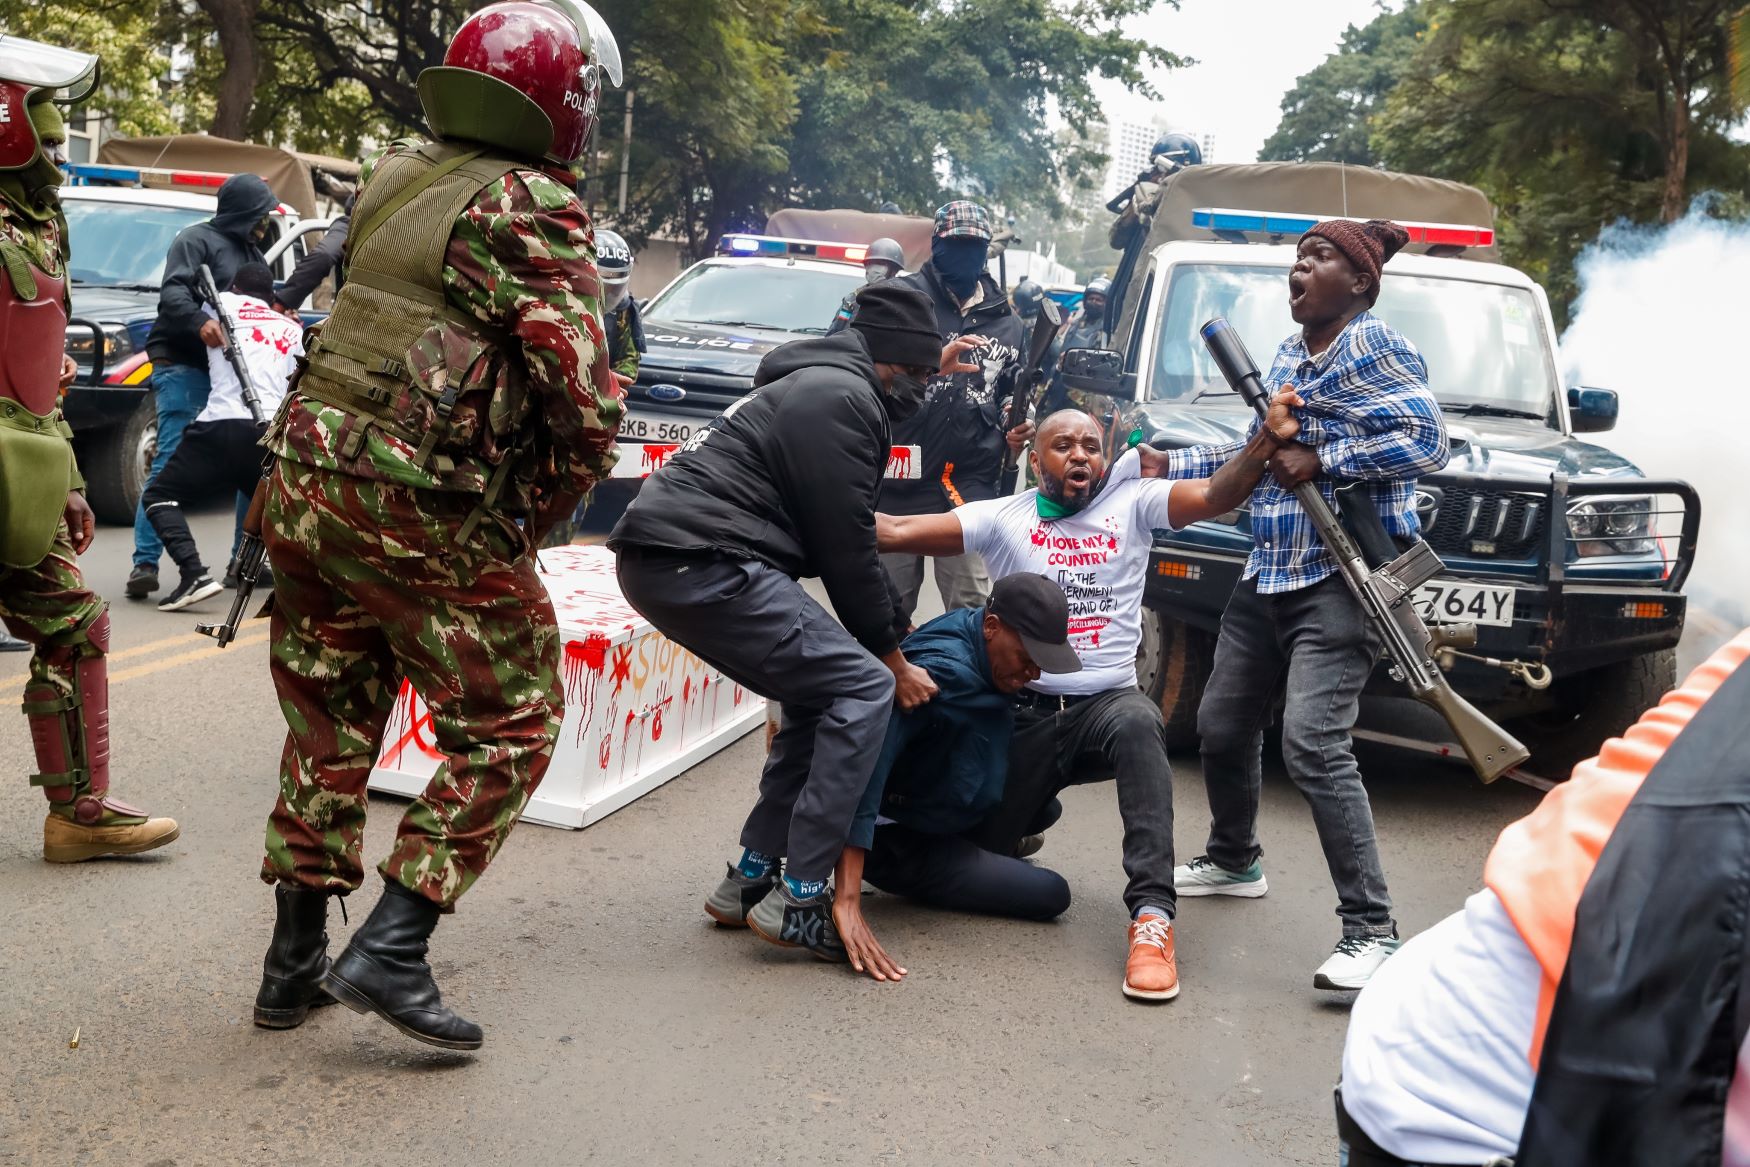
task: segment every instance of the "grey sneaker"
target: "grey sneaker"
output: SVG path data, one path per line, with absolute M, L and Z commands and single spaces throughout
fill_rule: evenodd
M 729 864 L 725 877 L 707 899 L 704 906 L 705 913 L 721 926 L 738 928 L 747 927 L 749 914 L 772 890 L 780 881 L 780 873 L 776 864 L 767 875 L 751 878 L 741 874 L 734 865 Z
M 1402 944 L 1395 933 L 1389 936 L 1363 936 L 1345 937 L 1339 941 L 1330 957 L 1316 970 L 1313 983 L 1316 989 L 1335 991 L 1352 991 L 1364 988 L 1374 974 Z
M 844 964 L 848 957 L 831 915 L 832 889 L 800 901 L 792 896 L 787 885 L 780 881 L 745 918 L 756 935 L 778 946 L 807 948 L 817 959 Z
M 1257 898 L 1266 895 L 1268 886 L 1259 860 L 1255 860 L 1245 871 L 1233 872 L 1221 868 L 1206 856 L 1198 856 L 1187 864 L 1174 867 L 1175 890 L 1182 896 L 1200 896 L 1223 895 L 1247 898 Z
M 1014 856 L 1018 858 L 1027 858 L 1039 852 L 1043 847 L 1045 840 L 1043 833 L 1022 836 L 1015 849 Z

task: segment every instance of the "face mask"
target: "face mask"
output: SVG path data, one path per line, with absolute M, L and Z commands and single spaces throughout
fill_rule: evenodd
M 932 241 L 932 262 L 948 289 L 962 299 L 969 297 L 977 288 L 988 258 L 988 244 L 983 240 L 962 237 L 952 238 L 937 238 Z
M 926 390 L 926 382 L 910 374 L 901 372 L 895 374 L 889 384 L 888 391 L 884 400 L 891 421 L 903 421 L 915 415 L 922 406 Z
M 889 271 L 885 264 L 870 264 L 865 267 L 866 279 L 866 284 L 876 284 L 889 277 Z
M 263 241 L 269 236 L 270 220 L 271 216 L 264 216 L 251 228 L 250 237 L 258 243 Z

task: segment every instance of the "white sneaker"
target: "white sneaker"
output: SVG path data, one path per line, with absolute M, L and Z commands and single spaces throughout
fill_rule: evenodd
M 1269 888 L 1260 863 L 1257 859 L 1243 872 L 1232 872 L 1219 867 L 1205 855 L 1194 858 L 1188 864 L 1176 866 L 1174 870 L 1175 889 L 1180 896 L 1198 896 L 1223 895 L 1250 898 L 1263 897 Z
M 1334 991 L 1352 991 L 1364 988 L 1378 969 L 1401 945 L 1401 940 L 1395 935 L 1380 937 L 1346 937 L 1339 941 L 1330 957 L 1316 970 L 1313 981 L 1315 989 Z

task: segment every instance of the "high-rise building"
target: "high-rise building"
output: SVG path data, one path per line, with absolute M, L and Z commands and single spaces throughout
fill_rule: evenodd
M 1217 161 L 1215 153 L 1215 136 L 1211 133 L 1206 133 L 1201 136 L 1201 145 L 1202 161 L 1207 164 Z
M 1103 197 L 1110 198 L 1130 185 L 1139 173 L 1149 165 L 1150 149 L 1161 132 L 1155 125 L 1133 122 L 1112 122 L 1109 128 L 1108 152 L 1110 161 Z

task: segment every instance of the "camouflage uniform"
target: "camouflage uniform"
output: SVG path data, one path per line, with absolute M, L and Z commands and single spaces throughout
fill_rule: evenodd
M 22 698 L 39 770 L 30 783 L 43 788 L 51 806 L 44 827 L 44 858 L 70 863 L 106 854 L 147 851 L 177 838 L 175 821 L 154 818 L 109 796 L 109 744 L 106 658 L 109 636 L 108 606 L 85 585 L 64 513 L 69 492 L 85 488 L 70 447 L 72 434 L 60 412 L 58 387 L 67 318 L 65 221 L 56 208 L 29 215 L 0 194 L 0 464 L 0 619 L 9 631 L 35 646 Z M 48 104 L 32 107 L 31 121 L 64 139 L 58 113 Z M 25 111 L 11 107 L 8 120 L 22 120 Z M 14 95 L 0 94 L 1 105 Z
M 641 354 L 634 339 L 634 307 L 629 299 L 604 321 L 612 372 L 636 381 L 641 364 Z M 589 503 L 587 499 L 577 506 L 570 517 L 555 524 L 541 543 L 542 548 L 566 546 L 573 542 L 587 512 Z
M 404 396 L 430 420 L 429 400 L 447 386 L 456 402 L 435 454 L 422 462 L 413 444 L 352 412 L 315 399 L 296 383 L 264 441 L 277 457 L 270 477 L 264 537 L 276 578 L 270 667 L 289 728 L 282 762 L 280 797 L 269 820 L 262 879 L 341 894 L 359 886 L 367 780 L 401 678 L 406 677 L 431 707 L 435 740 L 447 756 L 425 792 L 406 812 L 382 875 L 448 910 L 488 865 L 546 770 L 562 714 L 557 623 L 516 518 L 537 504 L 566 513 L 612 470 L 620 412 L 604 348 L 591 226 L 567 185 L 532 166 L 516 168 L 481 189 L 453 224 L 442 267 L 446 303 L 504 343 L 481 345 L 480 334 L 441 320 L 406 354 Z M 400 140 L 366 166 L 364 191 L 385 160 L 423 144 Z M 532 473 L 524 473 L 530 432 L 545 439 Z M 502 503 L 480 510 L 500 479 L 509 485 Z

